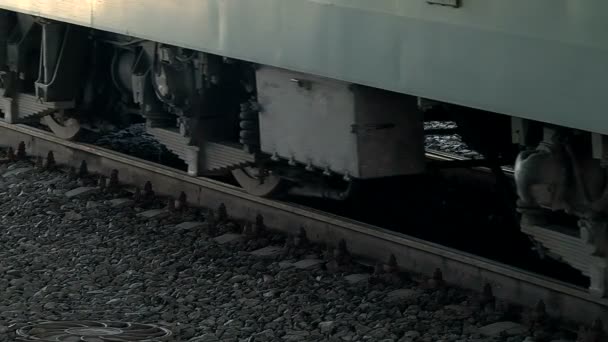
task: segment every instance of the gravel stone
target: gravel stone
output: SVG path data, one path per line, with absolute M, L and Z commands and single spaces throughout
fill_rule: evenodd
M 529 330 L 521 324 L 513 322 L 507 321 L 493 323 L 479 328 L 479 333 L 485 336 L 489 336 L 491 337 L 495 336 L 499 336 L 504 333 L 511 336 L 524 334 Z
M 69 198 L 80 197 L 82 197 L 90 195 L 98 191 L 98 189 L 94 187 L 78 187 L 65 193 L 65 196 Z
M 304 259 L 292 264 L 292 266 L 298 269 L 308 269 L 316 267 L 323 263 L 323 260 L 317 259 Z
M 355 284 L 365 282 L 369 280 L 370 276 L 369 274 L 352 274 L 347 276 L 343 278 L 350 284 Z
M 282 252 L 284 250 L 280 247 L 274 246 L 268 246 L 251 252 L 252 255 L 259 257 L 268 257 L 270 258 L 279 256 Z
M 228 233 L 214 238 L 215 242 L 221 245 L 225 244 L 229 244 L 236 243 L 241 241 L 243 237 L 239 234 Z
M 107 202 L 113 207 L 118 208 L 122 208 L 130 206 L 134 204 L 134 201 L 128 198 L 118 198 L 110 200 Z
M 191 230 L 203 228 L 205 224 L 204 222 L 183 222 L 181 223 L 176 225 L 175 228 L 175 229 L 180 230 Z
M 143 217 L 149 219 L 158 219 L 166 217 L 170 214 L 169 213 L 168 211 L 164 209 L 151 209 L 153 210 L 149 210 L 139 213 L 138 212 L 138 216 Z
M 179 212 L 164 211 L 165 216 L 152 220 L 144 219 L 140 214 L 168 203 L 161 199 L 124 206 L 111 204 L 119 195 L 97 190 L 86 195 L 65 196 L 78 188 L 78 183 L 65 172 L 36 170 L 17 177 L 0 178 L 0 326 L 0 342 L 16 341 L 15 330 L 29 322 L 48 320 L 52 321 L 92 320 L 137 322 L 161 325 L 173 331 L 176 341 L 401 341 L 420 342 L 493 341 L 493 337 L 484 337 L 492 323 L 506 319 L 505 312 L 481 310 L 470 293 L 452 288 L 428 289 L 425 281 L 404 280 L 396 284 L 370 279 L 360 286 L 353 286 L 344 279 L 357 278 L 359 282 L 368 278 L 368 268 L 352 263 L 348 270 L 333 273 L 325 270 L 321 259 L 301 259 L 321 255 L 322 248 L 308 244 L 286 251 L 272 246 L 284 244 L 284 237 L 267 232 L 258 237 L 233 234 L 236 225 L 218 224 L 212 227 L 206 217 L 208 210 L 189 208 Z M 516 341 L 522 342 L 529 331 L 514 323 L 506 328 Z M 208 227 L 222 235 L 212 240 L 206 233 Z M 11 165 L 12 169 L 28 166 L 20 162 Z M 9 169 L 0 164 L 0 174 Z M 259 258 L 260 253 L 274 258 Z
M 33 170 L 33 167 L 22 167 L 20 168 L 16 168 L 6 172 L 1 176 L 5 178 L 17 176 L 31 171 Z

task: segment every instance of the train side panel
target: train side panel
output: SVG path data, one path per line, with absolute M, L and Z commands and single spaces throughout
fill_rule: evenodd
M 296 0 L 174 0 L 170 1 L 76 0 L 0 0 L 0 7 L 114 32 L 121 33 L 264 64 L 491 111 L 601 133 L 608 134 L 608 121 L 604 116 L 608 103 L 604 89 L 608 74 L 608 42 L 603 38 L 608 29 L 608 2 L 601 0 L 572 1 L 568 0 L 462 0 L 459 8 L 431 5 L 425 0 L 396 1 Z

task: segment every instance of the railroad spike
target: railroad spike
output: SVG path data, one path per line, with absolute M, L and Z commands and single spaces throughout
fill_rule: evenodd
M 21 141 L 18 145 L 16 157 L 19 160 L 23 160 L 27 158 L 25 142 L 23 141 Z
M 543 300 L 541 298 L 537 304 L 534 311 L 534 317 L 537 322 L 544 321 L 547 317 L 546 306 Z
M 143 194 L 142 194 L 144 199 L 149 199 L 153 197 L 154 197 L 154 192 L 152 187 L 152 183 L 149 181 L 147 181 L 144 185 Z
M 13 162 L 17 160 L 14 149 L 12 147 L 8 147 L 7 154 L 7 158 L 9 162 Z
M 119 186 L 119 173 L 117 169 L 113 169 L 110 174 L 109 182 L 108 187 L 113 190 L 117 189 Z
M 398 271 L 398 266 L 396 258 L 394 254 L 391 254 L 387 263 L 385 266 L 385 269 L 387 273 L 393 273 Z
M 56 164 L 53 151 L 49 151 L 47 154 L 45 165 L 44 164 L 45 169 L 50 170 L 54 169 L 56 166 Z
M 489 305 L 493 306 L 495 303 L 495 297 L 493 294 L 492 286 L 488 283 L 486 283 L 483 288 L 481 298 L 481 304 L 484 305 Z
M 298 234 L 295 236 L 294 237 L 294 246 L 299 247 L 305 246 L 308 242 L 307 233 L 304 227 L 300 227 L 299 230 Z
M 219 222 L 224 222 L 228 220 L 228 215 L 226 205 L 223 203 L 221 203 L 218 208 L 217 214 L 218 212 L 218 216 L 217 218 Z
M 429 281 L 429 286 L 432 288 L 438 288 L 443 287 L 444 283 L 442 272 L 439 268 L 436 268 L 431 279 Z
M 183 210 L 187 208 L 187 195 L 182 190 L 179 195 L 177 199 L 175 201 L 175 209 L 178 210 Z
M 78 174 L 79 177 L 82 178 L 86 177 L 88 174 L 88 168 L 87 164 L 85 160 L 81 160 L 83 161 L 81 162 Z
M 258 231 L 262 231 L 266 229 L 266 227 L 264 222 L 264 218 L 259 212 L 256 216 L 255 223 L 255 227 Z
M 337 248 L 334 251 L 334 258 L 338 263 L 342 265 L 350 263 L 351 259 L 350 254 L 347 247 L 346 241 L 343 239 L 341 239 L 338 244 Z

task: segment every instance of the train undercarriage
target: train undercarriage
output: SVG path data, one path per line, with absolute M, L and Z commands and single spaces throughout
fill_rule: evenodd
M 423 114 L 440 108 L 458 120 L 464 138 L 483 151 L 490 164 L 496 166 L 513 156 L 513 147 L 519 145 L 522 151 L 515 162 L 515 177 L 522 231 L 531 237 L 539 253 L 568 263 L 590 278 L 590 292 L 605 297 L 608 274 L 606 270 L 608 187 L 608 141 L 601 135 L 430 101 L 412 96 L 235 59 L 161 43 L 82 27 L 2 10 L 0 17 L 1 112 L 6 123 L 41 123 L 63 139 L 75 139 L 82 129 L 106 122 L 120 125 L 135 118 L 146 121 L 146 131 L 186 163 L 189 176 L 200 176 L 230 173 L 245 190 L 256 196 L 274 196 L 285 193 L 342 200 L 352 194 L 358 180 L 417 174 L 425 171 Z M 557 212 L 564 212 L 568 218 L 564 219 Z

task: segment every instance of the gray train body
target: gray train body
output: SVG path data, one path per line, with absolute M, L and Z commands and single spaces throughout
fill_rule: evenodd
M 268 196 L 286 187 L 293 193 L 341 199 L 348 195 L 352 181 L 424 172 L 423 116 L 438 112 L 456 117 L 466 136 L 491 159 L 507 158 L 514 144 L 526 150 L 517 157 L 515 173 L 523 231 L 530 236 L 543 254 L 561 259 L 590 277 L 590 290 L 602 297 L 606 293 L 608 188 L 608 139 L 606 81 L 608 77 L 608 2 L 604 0 L 238 0 L 182 0 L 158 1 L 89 0 L 0 0 L 0 65 L 3 69 L 0 105 L 4 120 L 12 123 L 41 121 L 61 137 L 74 138 L 88 117 L 105 117 L 106 112 L 136 114 L 147 120 L 147 131 L 185 161 L 192 176 L 231 172 L 247 191 Z M 577 227 L 557 227 L 548 223 L 553 211 L 564 211 L 578 219 Z

